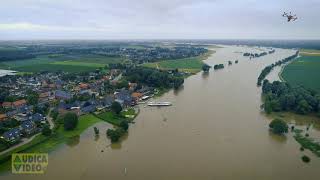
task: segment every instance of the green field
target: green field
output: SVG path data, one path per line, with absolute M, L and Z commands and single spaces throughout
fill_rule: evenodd
M 320 93 L 320 56 L 303 56 L 295 60 L 286 66 L 284 68 L 281 74 L 281 77 L 290 84 L 295 86 L 300 85 L 304 86 L 306 88 L 312 89 Z
M 202 61 L 206 59 L 213 53 L 215 53 L 212 51 L 210 51 L 204 55 L 196 57 L 187 58 L 171 60 L 165 60 L 157 62 L 151 63 L 147 63 L 143 64 L 143 66 L 153 68 L 157 68 L 167 70 L 178 69 L 186 72 L 195 73 L 201 71 L 203 63 Z
M 320 50 L 314 49 L 300 49 L 300 52 L 313 53 L 320 53 Z
M 72 55 L 54 54 L 44 56 L 40 56 L 36 58 L 23 60 L 11 61 L 0 62 L 0 69 L 7 69 L 14 70 L 22 72 L 28 72 L 51 71 L 60 71 L 58 70 L 69 72 L 77 72 L 92 71 L 98 68 L 104 67 L 106 65 L 112 63 L 120 63 L 126 60 L 124 58 L 116 57 L 109 57 L 97 55 Z

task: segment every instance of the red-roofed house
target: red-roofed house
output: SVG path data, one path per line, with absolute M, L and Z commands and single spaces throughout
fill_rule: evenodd
M 135 93 L 132 93 L 131 97 L 136 101 L 137 101 L 143 97 L 143 94 L 138 92 L 133 92 Z
M 12 102 L 3 102 L 2 107 L 7 108 L 11 108 L 12 106 Z
M 0 114 L 0 121 L 2 121 L 6 119 L 8 117 L 4 114 Z
M 88 89 L 89 87 L 89 85 L 85 83 L 82 83 L 78 86 L 82 89 Z
M 26 105 L 27 103 L 25 99 L 21 99 L 23 100 L 19 100 L 12 103 L 15 108 L 16 108 Z

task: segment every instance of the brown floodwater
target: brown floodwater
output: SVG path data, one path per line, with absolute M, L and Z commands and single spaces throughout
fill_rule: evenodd
M 251 47 L 230 46 L 223 48 L 219 48 L 206 62 L 211 65 L 224 62 L 226 68 L 218 71 L 211 70 L 209 74 L 198 73 L 186 79 L 184 87 L 177 91 L 171 90 L 158 99 L 172 102 L 174 106 L 161 108 L 153 108 L 140 105 L 140 113 L 131 126 L 128 134 L 120 144 L 109 146 L 110 142 L 104 134 L 105 129 L 111 126 L 104 123 L 94 125 L 99 127 L 101 134 L 99 138 L 94 137 L 92 127 L 86 131 L 72 143 L 64 145 L 49 154 L 49 165 L 45 175 L 13 175 L 9 173 L 2 175 L 1 179 L 24 180 L 65 179 L 72 180 L 76 179 L 145 180 L 191 180 L 195 179 L 244 180 L 288 180 L 299 180 L 303 179 L 314 180 L 319 179 L 320 159 L 308 151 L 300 152 L 300 145 L 293 139 L 292 132 L 283 137 L 272 135 L 268 130 L 269 120 L 260 109 L 261 101 L 261 89 L 256 86 L 257 77 L 265 66 L 293 54 L 293 50 L 276 49 L 276 53 L 252 60 L 242 56 L 240 52 L 253 51 Z M 302 162 L 301 157 L 305 153 L 311 158 L 311 162 L 307 164 Z M 280 68 L 268 76 L 269 79 L 276 79 Z M 239 59 L 239 63 L 228 66 L 226 61 Z M 312 128 L 314 135 L 319 135 L 319 128 Z M 293 116 L 291 123 L 296 123 Z M 300 122 L 299 126 L 303 127 L 304 123 Z

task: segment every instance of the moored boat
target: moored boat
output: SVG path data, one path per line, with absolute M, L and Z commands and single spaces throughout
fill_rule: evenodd
M 150 102 L 146 105 L 151 106 L 170 106 L 173 104 L 170 102 Z

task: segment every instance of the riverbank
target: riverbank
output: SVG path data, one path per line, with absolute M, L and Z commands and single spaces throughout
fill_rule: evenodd
M 292 134 L 293 139 L 301 146 L 301 152 L 305 149 L 308 150 L 320 158 L 320 146 L 319 139 L 320 135 L 319 133 L 315 133 L 311 130 L 309 131 L 310 127 L 316 128 L 320 128 L 320 116 L 315 112 L 311 113 L 307 113 L 302 115 L 292 111 L 288 111 L 286 112 L 272 112 L 266 116 L 270 119 L 282 119 L 286 121 L 290 128 L 294 127 L 294 130 Z M 318 81 L 315 79 L 319 77 L 316 73 L 320 72 L 320 61 L 319 56 L 317 58 L 314 54 L 311 56 L 304 54 L 296 59 L 287 63 L 282 66 L 278 74 L 281 81 L 289 84 L 293 87 L 297 87 L 301 86 L 319 92 L 317 85 Z M 310 101 L 305 101 L 307 104 L 307 106 L 311 106 L 307 103 Z M 291 92 L 288 92 L 288 96 Z M 319 64 L 314 63 L 319 63 Z

